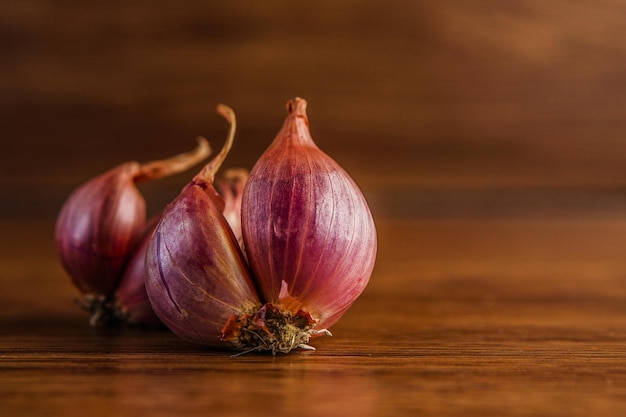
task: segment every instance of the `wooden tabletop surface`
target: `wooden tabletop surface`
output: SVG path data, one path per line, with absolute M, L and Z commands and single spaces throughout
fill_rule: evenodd
M 433 1 L 284 3 L 279 1 L 212 4 L 195 0 L 176 7 L 167 2 L 89 2 L 20 0 L 0 4 L 0 384 L 0 416 L 140 416 L 144 415 L 279 416 L 623 416 L 626 412 L 626 110 L 626 45 L 625 6 L 612 1 Z M 234 107 L 240 128 L 226 167 L 251 167 L 283 122 L 286 101 L 296 95 L 308 99 L 312 135 L 320 147 L 340 162 L 360 185 L 372 208 L 379 235 L 379 255 L 369 287 L 332 330 L 334 336 L 313 341 L 317 351 L 277 355 L 248 354 L 237 358 L 183 341 L 168 331 L 124 327 L 95 331 L 74 301 L 79 295 L 58 263 L 53 242 L 54 218 L 73 187 L 125 160 L 147 161 L 191 149 L 197 135 L 205 135 L 217 149 L 223 142 L 227 126 L 213 111 L 219 101 Z M 190 177 L 190 172 L 141 186 L 152 212 L 171 200 Z

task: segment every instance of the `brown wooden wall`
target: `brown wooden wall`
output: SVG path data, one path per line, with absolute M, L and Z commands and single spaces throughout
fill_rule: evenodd
M 623 185 L 626 123 L 626 44 L 625 7 L 614 1 L 408 1 L 226 2 L 186 1 L 183 6 L 149 1 L 129 2 L 28 1 L 4 1 L 0 7 L 0 115 L 2 150 L 0 174 L 1 215 L 52 214 L 73 185 L 115 164 L 128 159 L 149 160 L 190 148 L 196 135 L 207 135 L 217 148 L 223 140 L 225 125 L 213 111 L 218 101 L 231 105 L 240 117 L 237 143 L 227 165 L 250 167 L 274 136 L 283 120 L 285 102 L 294 95 L 307 98 L 313 135 L 320 146 L 342 163 L 364 188 L 376 211 L 412 214 L 423 188 L 494 187 L 610 187 Z M 160 204 L 177 191 L 185 176 L 147 188 Z

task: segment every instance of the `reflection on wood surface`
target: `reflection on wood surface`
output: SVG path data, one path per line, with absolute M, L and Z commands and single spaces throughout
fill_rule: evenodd
M 275 356 L 251 354 L 231 359 L 228 352 L 211 351 L 184 341 L 165 331 L 117 328 L 97 333 L 87 325 L 88 318 L 71 301 L 77 295 L 57 263 L 48 240 L 49 221 L 4 222 L 0 246 L 0 273 L 5 290 L 0 296 L 3 307 L 0 319 L 1 410 L 9 415 L 82 415 L 87 408 L 93 416 L 186 413 L 210 412 L 218 416 L 243 415 L 262 406 L 264 412 L 280 415 L 315 415 L 326 412 L 372 416 L 429 414 L 440 415 L 616 415 L 625 408 L 626 282 L 623 278 L 626 223 L 614 220 L 506 219 L 379 221 L 381 251 L 370 287 L 333 329 L 333 337 L 315 339 L 317 351 Z

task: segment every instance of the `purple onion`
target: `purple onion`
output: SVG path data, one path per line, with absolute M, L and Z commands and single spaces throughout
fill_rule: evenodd
M 188 340 L 214 346 L 229 346 L 230 344 L 222 340 L 224 326 L 236 315 L 244 314 L 259 307 L 260 303 L 246 263 L 235 236 L 223 214 L 225 203 L 213 186 L 215 175 L 232 146 L 236 125 L 235 116 L 231 109 L 222 105 L 217 109 L 231 124 L 228 138 L 222 150 L 181 192 L 177 198 L 166 207 L 149 244 L 146 256 L 146 289 L 155 312 L 164 323 L 176 334 Z
M 263 300 L 280 306 L 282 299 L 297 300 L 297 308 L 311 315 L 318 330 L 330 327 L 342 316 L 366 287 L 373 269 L 377 250 L 377 241 L 374 223 L 364 196 L 349 175 L 332 159 L 315 145 L 309 131 L 305 99 L 297 98 L 287 103 L 288 115 L 278 135 L 253 168 L 245 188 L 242 205 L 242 219 L 243 235 L 248 258 Z
M 61 209 L 55 226 L 55 243 L 60 261 L 74 284 L 85 297 L 81 304 L 93 313 L 91 323 L 94 325 L 105 324 L 100 320 L 111 315 L 101 310 L 110 308 L 112 298 L 131 255 L 135 248 L 146 226 L 146 202 L 135 184 L 141 181 L 161 178 L 181 172 L 202 160 L 210 153 L 210 147 L 205 139 L 200 138 L 198 146 L 192 151 L 166 159 L 147 163 L 129 162 L 122 164 L 87 182 L 76 189 L 68 198 Z
M 117 319 L 130 324 L 135 324 L 156 326 L 163 325 L 153 310 L 148 297 L 145 286 L 145 259 L 149 241 L 161 216 L 155 216 L 148 224 L 140 240 L 140 242 L 130 256 L 114 294 L 113 301 L 114 305 L 111 312 Z

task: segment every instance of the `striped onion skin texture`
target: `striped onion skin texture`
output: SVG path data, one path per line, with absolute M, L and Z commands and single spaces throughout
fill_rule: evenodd
M 228 154 L 233 142 L 236 124 L 234 112 L 228 106 L 220 105 L 217 110 L 230 124 L 229 135 L 222 149 L 193 179 L 165 209 L 148 245 L 145 262 L 146 280 L 146 290 L 155 313 L 172 332 L 187 340 L 214 347 L 233 347 L 231 342 L 223 339 L 226 323 L 235 323 L 241 314 L 258 309 L 261 305 L 237 238 L 223 214 L 227 204 L 214 187 L 215 174 Z M 237 203 L 233 201 L 236 210 Z
M 75 285 L 83 294 L 110 295 L 115 290 L 128 257 L 144 229 L 146 220 L 146 205 L 143 197 L 135 186 L 134 179 L 140 171 L 140 164 L 133 162 L 129 162 L 120 165 L 78 187 L 68 198 L 61 210 L 56 222 L 55 241 L 60 261 Z
M 340 165 L 317 147 L 310 134 L 305 99 L 297 98 L 287 103 L 288 115 L 278 135 L 254 166 L 245 187 L 242 205 L 242 232 L 248 259 L 263 301 L 278 305 L 284 297 L 284 283 L 289 294 L 300 303 L 300 309 L 311 315 L 316 321 L 315 329 L 328 328 L 344 314 L 366 287 L 374 266 L 377 249 L 376 229 L 369 207 L 360 189 Z
M 236 239 L 222 213 L 224 203 L 211 184 L 193 182 L 166 208 L 154 234 L 150 240 L 146 256 L 146 289 L 155 313 L 174 333 L 187 340 L 211 346 L 225 346 L 220 339 L 222 329 L 231 315 L 260 305 L 248 270 Z

